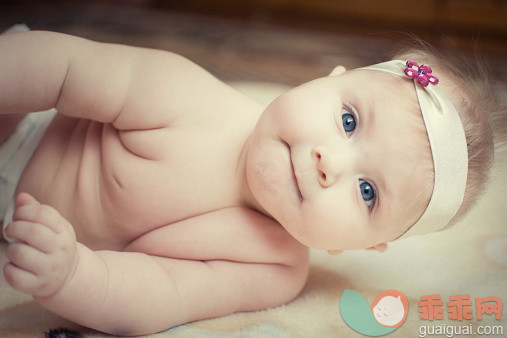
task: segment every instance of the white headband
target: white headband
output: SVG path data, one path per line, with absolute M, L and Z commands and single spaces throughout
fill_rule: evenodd
M 436 86 L 438 79 L 431 74 L 431 68 L 424 65 L 419 66 L 413 61 L 406 62 L 398 60 L 393 60 L 386 62 L 366 67 L 360 69 L 382 71 L 413 79 L 420 108 L 426 128 L 432 154 L 434 169 L 434 184 L 432 196 L 426 210 L 420 218 L 401 238 L 438 231 L 446 225 L 456 214 L 463 201 L 467 179 L 468 167 L 468 159 L 467 144 L 463 127 L 459 116 L 453 105 L 442 91 Z

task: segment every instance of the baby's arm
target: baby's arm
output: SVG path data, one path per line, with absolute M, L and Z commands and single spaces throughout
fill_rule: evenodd
M 209 87 L 225 87 L 222 83 L 201 68 L 183 57 L 169 52 L 96 42 L 81 38 L 53 32 L 34 31 L 23 33 L 0 36 L 0 113 L 22 113 L 45 110 L 55 106 L 61 114 L 104 122 L 113 122 L 118 129 L 144 129 L 155 128 L 167 125 L 171 119 L 167 111 L 174 111 L 187 104 L 203 104 L 196 102 Z M 191 90 L 199 88 L 198 94 Z
M 41 205 L 26 193 L 17 197 L 17 207 L 14 220 L 6 229 L 7 236 L 19 239 L 18 243 L 9 244 L 7 253 L 10 260 L 4 271 L 6 279 L 14 288 L 32 295 L 42 306 L 77 323 L 105 332 L 121 335 L 131 335 L 153 333 L 187 322 L 224 315 L 234 312 L 262 309 L 288 302 L 298 294 L 306 278 L 306 266 L 295 267 L 284 263 L 245 263 L 219 260 L 211 261 L 196 261 L 159 257 L 133 252 L 92 251 L 76 242 L 72 226 L 51 207 Z

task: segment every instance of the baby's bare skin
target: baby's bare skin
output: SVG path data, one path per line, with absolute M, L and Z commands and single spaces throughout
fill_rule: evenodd
M 22 241 L 9 246 L 8 253 L 11 263 L 3 270 L 7 281 L 18 290 L 31 294 L 45 307 L 76 322 L 110 333 L 133 334 L 156 332 L 178 324 L 239 311 L 261 309 L 285 303 L 297 295 L 305 283 L 308 267 L 307 249 L 293 238 L 274 220 L 255 210 L 262 210 L 242 188 L 245 178 L 243 149 L 263 107 L 220 82 L 191 62 L 170 53 L 101 44 L 49 33 L 33 32 L 20 39 L 3 39 L 0 51 L 19 48 L 24 51 L 7 55 L 30 55 L 26 48 L 46 48 L 38 64 L 26 66 L 21 56 L 18 67 L 24 66 L 23 72 L 5 72 L 0 88 L 5 94 L 0 100 L 4 113 L 22 113 L 56 107 L 59 112 L 24 172 L 18 187 L 19 194 L 13 223 L 7 227 L 6 234 Z M 9 68 L 17 61 L 8 59 Z
M 34 297 L 43 306 L 74 321 L 102 331 L 125 335 L 150 333 L 188 322 L 235 312 L 269 308 L 292 300 L 301 290 L 308 274 L 308 246 L 335 254 L 345 250 L 371 248 L 382 252 L 420 217 L 430 199 L 433 178 L 430 148 L 412 81 L 360 69 L 349 71 L 339 65 L 326 77 L 319 78 L 287 91 L 265 108 L 243 96 L 185 58 L 166 52 L 97 43 L 56 33 L 34 32 L 0 38 L 0 112 L 12 127 L 21 114 L 56 107 L 58 114 L 21 177 L 13 220 L 4 232 L 19 241 L 8 246 L 4 276 L 11 286 Z

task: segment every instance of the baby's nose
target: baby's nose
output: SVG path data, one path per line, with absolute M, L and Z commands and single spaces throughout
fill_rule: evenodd
M 315 162 L 319 182 L 322 187 L 331 187 L 343 173 L 350 168 L 350 164 L 347 159 L 348 155 L 344 152 L 339 152 L 335 149 L 331 149 L 330 147 L 322 146 L 317 146 L 312 149 L 312 156 Z

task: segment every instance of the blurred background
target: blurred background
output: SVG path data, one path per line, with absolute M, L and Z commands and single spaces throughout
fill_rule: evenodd
M 496 79 L 505 85 L 507 77 L 507 0 L 226 0 L 182 0 L 51 1 L 49 0 L 0 1 L 0 30 L 17 23 L 26 23 L 30 28 L 64 32 L 96 40 L 169 50 L 183 55 L 199 64 L 224 81 L 265 81 L 294 85 L 328 74 L 333 67 L 339 64 L 352 68 L 386 60 L 400 47 L 400 43 L 410 32 L 436 46 L 455 46 L 457 51 L 472 56 L 478 52 L 488 63 Z

